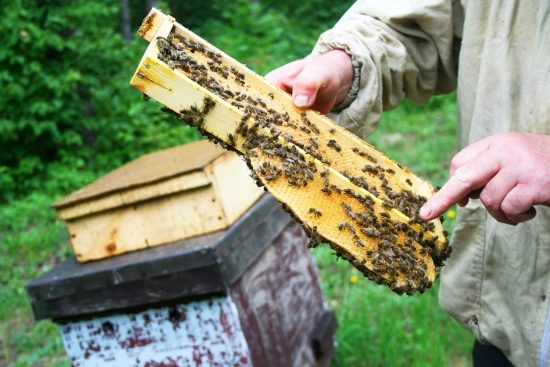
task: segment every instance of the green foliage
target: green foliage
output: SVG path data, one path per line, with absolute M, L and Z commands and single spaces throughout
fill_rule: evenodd
M 312 28 L 316 30 L 316 34 L 331 27 L 349 8 L 355 2 L 349 0 L 328 2 L 324 0 L 294 1 L 296 0 L 265 0 L 261 2 L 267 9 L 273 9 L 286 15 L 303 28 Z
M 348 1 L 339 2 L 337 7 L 332 4 L 327 6 L 327 0 L 316 0 L 311 2 L 279 1 L 252 2 L 248 0 L 238 0 L 230 4 L 217 3 L 217 17 L 212 17 L 206 20 L 200 30 L 202 36 L 258 73 L 263 74 L 287 62 L 306 56 L 313 46 L 315 41 L 320 33 L 334 24 L 352 2 Z
M 0 83 L 6 86 L 0 100 L 0 146 L 4 147 L 0 160 L 0 200 L 37 189 L 48 172 L 48 163 L 62 161 L 64 165 L 77 169 L 83 165 L 99 172 L 109 169 L 148 150 L 183 142 L 188 137 L 198 138 L 187 128 L 181 127 L 174 129 L 174 121 L 158 112 L 158 106 L 142 104 L 137 92 L 128 87 L 129 78 L 134 70 L 144 49 L 144 43 L 138 39 L 126 46 L 118 32 L 118 3 L 74 1 L 69 5 L 59 1 L 46 1 L 39 8 L 23 0 L 9 2 L 0 21 L 0 31 L 3 35 L 3 44 L 0 50 Z
M 69 255 L 70 251 L 67 245 L 66 231 L 60 222 L 56 222 L 54 211 L 49 208 L 52 198 L 40 193 L 35 193 L 23 200 L 12 201 L 9 206 L 0 206 L 0 285 L 0 354 L 0 365 L 3 355 L 6 360 L 14 362 L 14 366 L 33 366 L 39 360 L 45 365 L 55 365 L 54 360 L 61 360 L 62 348 L 57 329 L 52 323 L 42 322 L 33 326 L 32 313 L 24 289 L 25 284 L 31 279 L 38 276 Z

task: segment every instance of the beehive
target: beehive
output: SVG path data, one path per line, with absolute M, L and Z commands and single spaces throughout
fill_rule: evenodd
M 131 251 L 176 241 L 226 228 L 238 219 L 260 196 L 263 191 L 256 186 L 250 177 L 245 163 L 235 154 L 224 150 L 207 141 L 201 141 L 145 155 L 123 166 L 55 203 L 53 207 L 57 210 L 59 218 L 66 222 L 77 260 L 81 262 L 99 259 Z
M 418 219 L 418 209 L 433 192 L 432 187 L 407 169 L 389 159 L 365 142 L 316 112 L 297 110 L 287 94 L 264 82 L 262 78 L 159 11 L 154 8 L 144 21 L 138 33 L 150 43 L 131 81 L 134 87 L 163 104 L 181 120 L 198 128 L 203 134 L 242 155 L 253 172 L 259 185 L 264 185 L 309 234 L 311 245 L 327 241 L 339 255 L 345 258 L 372 280 L 387 285 L 398 293 L 422 291 L 431 285 L 437 274 L 436 267 L 442 265 L 450 250 L 439 220 L 426 223 Z

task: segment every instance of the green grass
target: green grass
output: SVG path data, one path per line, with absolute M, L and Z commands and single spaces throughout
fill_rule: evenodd
M 55 325 L 47 320 L 35 324 L 24 287 L 27 282 L 48 270 L 58 262 L 70 254 L 70 250 L 63 225 L 55 220 L 55 213 L 49 208 L 52 198 L 46 195 L 33 194 L 26 198 L 12 203 L 0 209 L 0 365 L 19 366 L 65 366 L 69 365 L 64 357 L 62 344 Z
M 334 366 L 466 366 L 470 365 L 468 353 L 473 340 L 466 332 L 438 307 L 437 298 L 437 286 L 421 295 L 409 296 L 397 296 L 385 287 L 376 285 L 368 281 L 358 272 L 343 261 L 337 261 L 331 250 L 325 247 L 316 252 L 317 263 L 321 274 L 325 294 L 332 309 L 336 312 L 339 325 L 337 333 L 338 347 L 334 360 Z

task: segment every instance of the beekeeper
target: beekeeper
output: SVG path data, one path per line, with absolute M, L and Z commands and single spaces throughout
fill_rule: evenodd
M 375 130 L 382 111 L 395 107 L 405 98 L 421 103 L 434 94 L 458 90 L 458 142 L 462 149 L 452 160 L 449 180 L 437 194 L 425 204 L 420 213 L 425 220 L 435 218 L 456 202 L 462 205 L 452 237 L 453 253 L 442 271 L 439 298 L 442 308 L 475 333 L 474 365 L 481 365 L 483 360 L 520 366 L 546 366 L 549 360 L 550 332 L 550 109 L 550 0 L 465 1 L 426 0 L 422 1 L 372 1 L 356 2 L 334 27 L 322 34 L 309 58 L 290 63 L 269 73 L 265 78 L 292 94 L 295 105 L 326 113 L 340 124 L 361 136 Z

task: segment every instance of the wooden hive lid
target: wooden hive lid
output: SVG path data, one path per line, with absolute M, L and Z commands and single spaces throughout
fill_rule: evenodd
M 204 173 L 204 168 L 217 158 L 228 153 L 210 142 L 204 140 L 159 151 L 145 155 L 126 164 L 63 198 L 52 205 L 57 210 L 60 219 L 71 219 L 164 195 L 205 186 L 211 184 L 211 179 Z M 188 176 L 183 182 L 180 176 Z

